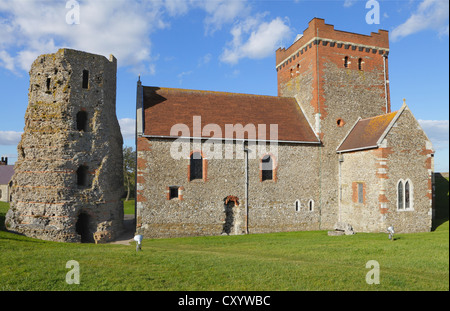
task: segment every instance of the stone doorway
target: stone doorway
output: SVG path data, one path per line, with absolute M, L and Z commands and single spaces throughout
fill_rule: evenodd
M 81 238 L 81 242 L 84 243 L 93 243 L 94 241 L 93 236 L 93 232 L 90 231 L 89 226 L 90 218 L 91 218 L 87 213 L 83 212 L 81 212 L 78 217 L 76 224 L 76 232 Z

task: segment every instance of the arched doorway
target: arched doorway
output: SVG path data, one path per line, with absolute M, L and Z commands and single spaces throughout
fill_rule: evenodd
M 81 212 L 78 217 L 76 224 L 76 233 L 80 235 L 82 244 L 83 243 L 90 243 L 94 242 L 93 235 L 93 234 L 89 229 L 89 225 L 90 217 L 87 213 L 83 212 Z

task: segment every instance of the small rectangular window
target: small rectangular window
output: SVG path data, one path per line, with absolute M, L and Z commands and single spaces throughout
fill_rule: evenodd
M 171 199 L 175 199 L 179 198 L 179 187 L 177 186 L 172 186 L 170 187 L 169 188 L 169 197 L 170 201 Z
M 357 184 L 358 186 L 358 203 L 364 204 L 363 183 L 359 183 Z
M 89 75 L 89 71 L 87 70 L 83 70 L 83 71 L 82 88 L 87 89 L 88 87 Z

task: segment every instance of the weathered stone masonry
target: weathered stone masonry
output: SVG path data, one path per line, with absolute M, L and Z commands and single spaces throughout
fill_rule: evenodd
M 102 242 L 111 240 L 122 230 L 123 206 L 120 200 L 123 185 L 122 164 L 122 138 L 115 112 L 116 69 L 118 64 L 112 55 L 109 60 L 102 56 L 62 48 L 55 54 L 42 55 L 35 60 L 30 71 L 29 105 L 26 112 L 24 133 L 18 147 L 18 157 L 13 178 L 11 207 L 6 216 L 6 226 L 9 230 L 42 239 L 69 242 Z

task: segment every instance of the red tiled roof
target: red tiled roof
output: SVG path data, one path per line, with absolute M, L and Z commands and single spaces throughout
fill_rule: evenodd
M 212 133 L 201 133 L 193 130 L 193 116 L 201 116 L 201 128 L 208 124 L 217 124 L 222 132 L 220 137 L 227 138 L 236 138 L 235 134 L 230 135 L 226 130 L 226 124 L 234 125 L 240 124 L 244 127 L 249 124 L 255 125 L 256 131 L 261 123 L 267 126 L 265 139 L 270 140 L 270 124 L 278 124 L 278 141 L 287 141 L 319 143 L 318 140 L 294 98 L 254 95 L 220 92 L 204 91 L 168 88 L 148 87 L 143 87 L 144 109 L 144 135 L 155 136 L 170 136 L 172 126 L 176 124 L 184 124 L 188 126 L 190 131 L 190 137 L 199 137 L 210 138 Z M 247 132 L 244 138 L 248 138 Z
M 356 149 L 363 149 L 373 147 L 377 147 L 377 143 L 397 113 L 398 112 L 394 112 L 370 118 L 364 119 L 359 120 L 342 143 L 337 150 L 339 152 L 350 151 Z

